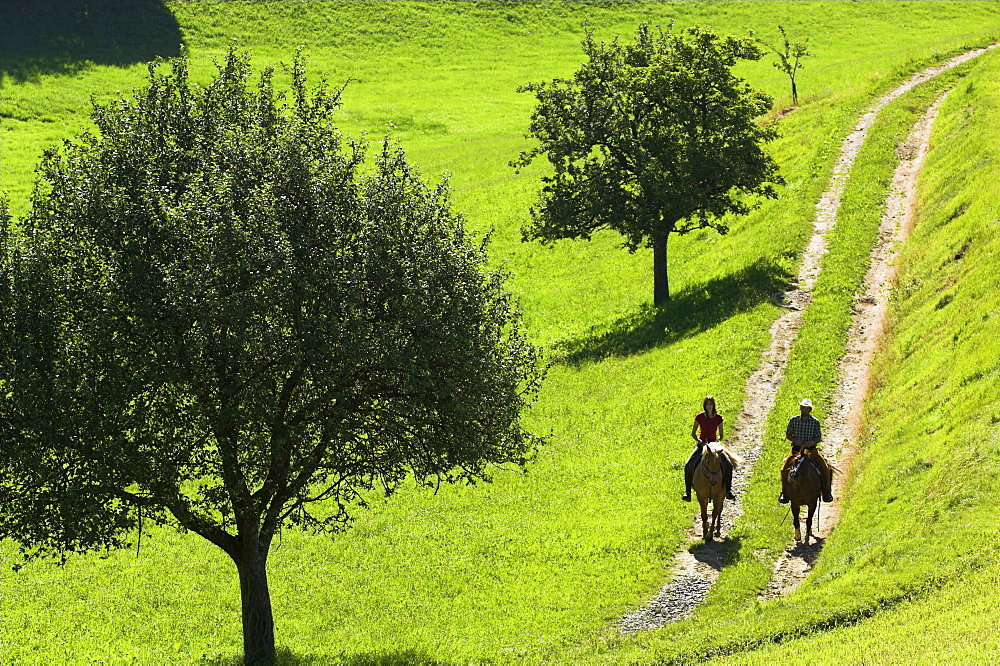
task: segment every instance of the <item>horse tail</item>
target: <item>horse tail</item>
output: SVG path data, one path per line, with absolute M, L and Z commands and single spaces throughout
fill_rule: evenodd
M 726 446 L 720 445 L 721 450 L 728 458 L 733 467 L 736 468 L 740 466 L 744 462 L 741 457 L 737 455 Z

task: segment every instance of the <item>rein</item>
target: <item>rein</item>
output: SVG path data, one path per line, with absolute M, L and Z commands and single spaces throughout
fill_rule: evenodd
M 802 473 L 802 467 L 806 464 L 811 465 L 816 472 L 822 476 L 822 472 L 819 465 L 810 455 L 803 452 L 798 454 L 798 458 L 794 461 L 793 470 L 796 477 Z
M 700 465 L 703 475 L 710 480 L 710 485 L 715 485 L 713 478 L 721 474 L 722 472 L 721 456 L 716 456 L 719 460 L 719 468 L 715 471 L 711 471 L 706 464 L 706 454 L 703 455 Z

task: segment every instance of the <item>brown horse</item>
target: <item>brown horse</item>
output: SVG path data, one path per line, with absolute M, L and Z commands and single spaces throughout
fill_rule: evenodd
M 726 494 L 726 489 L 723 481 L 722 464 L 722 456 L 726 456 L 732 464 L 734 468 L 738 466 L 740 459 L 719 443 L 706 443 L 703 448 L 701 460 L 694 472 L 692 479 L 692 486 L 697 496 L 701 511 L 703 534 L 703 539 L 707 542 L 713 541 L 713 536 L 721 537 L 721 516 Z M 711 522 L 708 518 L 708 501 L 712 501 L 713 509 Z
M 799 518 L 800 507 L 807 506 L 805 545 L 809 545 L 809 540 L 812 535 L 812 522 L 822 490 L 822 476 L 818 465 L 811 455 L 809 449 L 802 449 L 793 460 L 792 465 L 788 472 L 787 495 L 789 500 L 795 533 L 795 541 L 802 541 Z

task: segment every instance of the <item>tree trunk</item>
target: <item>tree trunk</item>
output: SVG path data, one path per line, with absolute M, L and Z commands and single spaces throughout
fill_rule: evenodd
M 652 237 L 654 284 L 654 306 L 658 307 L 666 304 L 670 297 L 667 268 L 667 244 L 668 234 L 657 234 Z
M 792 102 L 793 106 L 798 106 L 797 91 L 796 84 L 793 78 L 791 82 L 792 90 Z
M 241 597 L 245 664 L 273 664 L 276 657 L 273 618 L 266 572 L 266 554 L 262 555 L 257 547 L 245 548 L 236 564 L 239 574 Z

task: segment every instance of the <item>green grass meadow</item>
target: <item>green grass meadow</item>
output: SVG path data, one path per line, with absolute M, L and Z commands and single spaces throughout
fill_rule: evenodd
M 499 470 L 493 484 L 441 488 L 436 495 L 410 488 L 357 513 L 353 528 L 330 539 L 286 530 L 268 561 L 277 640 L 286 663 L 686 663 L 718 655 L 740 663 L 803 659 L 808 663 L 893 662 L 885 642 L 904 642 L 899 661 L 989 662 L 1000 652 L 987 615 L 996 605 L 977 599 L 962 613 L 970 590 L 995 589 L 997 536 L 991 510 L 998 494 L 997 298 L 996 261 L 997 54 L 990 54 L 916 90 L 886 109 L 856 165 L 818 287 L 793 354 L 721 579 L 695 618 L 636 638 L 618 636 L 614 622 L 660 589 L 693 510 L 679 500 L 691 421 L 704 394 L 713 393 L 731 425 L 780 309 L 768 297 L 790 283 L 842 140 L 870 101 L 914 72 L 953 53 L 1000 40 L 1000 4 L 936 2 L 593 2 L 194 2 L 140 3 L 132 22 L 147 31 L 134 35 L 98 11 L 86 33 L 60 42 L 58 18 L 0 55 L 0 183 L 16 216 L 25 213 L 40 152 L 88 126 L 89 99 L 105 100 L 142 84 L 150 56 L 188 51 L 195 77 L 205 81 L 230 44 L 251 51 L 258 66 L 288 62 L 303 45 L 312 74 L 345 82 L 342 130 L 354 136 L 397 137 L 429 181 L 449 174 L 455 206 L 479 234 L 493 229 L 492 258 L 509 269 L 531 333 L 558 358 L 527 421 L 549 439 L 526 475 Z M 613 234 L 547 247 L 519 242 L 544 166 L 516 173 L 507 165 L 522 149 L 533 98 L 515 91 L 520 84 L 569 75 L 582 58 L 579 45 L 586 22 L 603 38 L 628 37 L 644 22 L 711 25 L 721 32 L 755 33 L 776 42 L 778 22 L 815 52 L 798 76 L 800 107 L 777 121 L 783 137 L 770 146 L 789 184 L 724 236 L 705 231 L 670 240 L 671 305 L 652 309 L 651 252 L 627 253 Z M 236 567 L 200 537 L 155 529 L 139 550 L 70 558 L 65 566 L 35 561 L 15 574 L 16 548 L 0 543 L 0 661 L 7 663 L 235 663 L 241 647 Z M 828 406 L 856 286 L 862 277 L 900 139 L 941 90 L 954 86 L 938 122 L 921 193 L 921 219 L 905 253 L 889 338 L 877 361 L 875 390 L 867 406 L 868 431 L 842 519 L 807 582 L 788 599 L 761 604 L 755 598 L 791 533 L 775 500 L 784 421 L 803 392 L 817 400 L 821 419 Z M 775 114 L 791 102 L 786 78 L 765 59 L 740 73 L 775 97 Z

